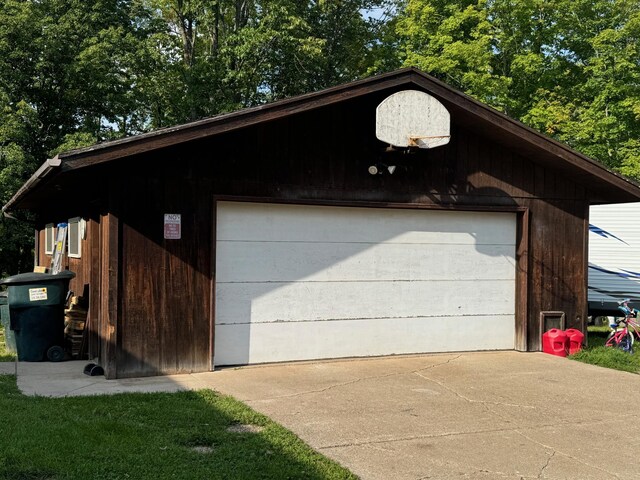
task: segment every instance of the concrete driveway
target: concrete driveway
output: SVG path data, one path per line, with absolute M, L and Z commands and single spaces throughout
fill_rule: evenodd
M 224 369 L 209 373 L 113 380 L 81 374 L 86 362 L 0 364 L 0 373 L 13 373 L 17 367 L 19 388 L 27 395 L 66 396 L 211 388 L 238 398 L 293 431 L 314 448 L 349 468 L 364 480 L 429 479 L 640 479 L 640 375 L 605 369 L 540 353 L 484 352 L 327 361 Z
M 364 479 L 569 479 L 594 480 L 640 478 L 640 418 L 637 408 L 640 397 L 640 376 L 587 365 L 540 353 L 488 352 L 286 364 L 230 369 L 194 376 L 215 390 L 232 395 L 292 430 L 313 447 L 342 464 Z

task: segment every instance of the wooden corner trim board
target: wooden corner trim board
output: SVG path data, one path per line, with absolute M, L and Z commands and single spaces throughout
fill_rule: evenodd
M 101 285 L 100 310 L 102 327 L 100 332 L 103 344 L 101 362 L 105 372 L 105 377 L 109 379 L 117 378 L 117 347 L 119 315 L 118 309 L 119 301 L 119 237 L 120 223 L 117 217 L 111 213 L 103 214 L 100 223 L 101 247 Z

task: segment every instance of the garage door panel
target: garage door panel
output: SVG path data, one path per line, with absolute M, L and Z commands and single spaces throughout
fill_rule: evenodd
M 352 356 L 513 348 L 515 333 L 515 214 L 286 205 L 219 202 L 217 216 L 215 323 L 215 364 L 220 365 Z
M 217 278 L 223 278 L 225 282 L 254 282 L 271 281 L 282 282 L 305 281 L 438 280 L 454 279 L 458 280 L 515 279 L 513 245 L 486 245 L 481 252 L 466 245 L 401 244 L 343 243 L 257 242 L 240 242 L 220 241 L 217 248 L 217 255 L 221 260 Z
M 461 321 L 455 317 L 442 318 L 367 319 L 360 321 L 330 321 L 299 324 L 264 324 L 222 325 L 218 327 L 220 341 L 216 340 L 215 349 L 215 363 L 219 365 L 235 365 L 283 361 L 398 354 L 421 352 L 439 352 L 502 349 L 512 349 L 514 341 L 513 331 L 510 327 L 513 318 L 490 316 L 477 316 Z M 489 339 L 485 334 L 488 330 L 494 333 Z
M 513 314 L 514 297 L 503 293 L 514 283 L 510 280 L 485 280 L 480 289 L 475 281 L 461 282 L 307 282 L 283 283 L 219 284 L 217 288 L 218 307 L 216 311 L 216 322 L 220 324 L 241 323 L 265 323 L 336 319 L 419 317 L 458 315 L 462 316 L 494 314 L 498 315 Z
M 444 243 L 475 245 L 512 244 L 511 238 L 515 238 L 515 225 L 510 214 L 487 212 L 455 212 L 455 217 L 448 211 L 336 207 L 264 204 L 237 202 L 218 202 L 217 241 L 247 240 L 247 225 L 251 226 L 251 241 L 277 241 L 304 242 L 318 243 L 335 242 L 337 233 L 341 242 L 378 243 L 388 242 L 397 243 L 443 243 L 443 234 L 448 238 Z

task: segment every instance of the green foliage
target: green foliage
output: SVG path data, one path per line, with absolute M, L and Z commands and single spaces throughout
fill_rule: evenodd
M 96 139 L 111 138 L 116 130 L 121 135 L 141 130 L 142 125 L 131 125 L 135 103 L 134 80 L 125 64 L 129 55 L 136 55 L 137 47 L 133 40 L 139 27 L 131 21 L 131 2 L 102 0 L 54 0 L 43 2 L 26 2 L 14 0 L 2 0 L 0 4 L 0 201 L 4 205 L 42 162 L 73 135 L 89 135 Z M 4 219 L 0 220 L 0 275 L 32 270 L 33 224 Z M 30 220 L 23 212 L 16 216 Z
M 366 75 L 372 75 L 395 70 L 402 67 L 402 58 L 398 53 L 400 49 L 400 42 L 397 32 L 398 27 L 397 25 L 399 18 L 397 14 L 401 7 L 402 0 L 389 0 L 380 2 L 374 10 L 375 15 L 368 19 L 374 38 L 369 46 Z
M 360 10 L 387 3 L 385 1 L 357 0 L 300 2 L 292 0 L 250 1 L 226 0 L 210 1 L 149 0 L 148 4 L 155 13 L 156 21 L 165 25 L 151 40 L 154 45 L 146 51 L 147 60 L 154 64 L 151 74 L 142 79 L 141 92 L 146 98 L 151 125 L 155 127 L 182 122 L 315 90 L 358 78 L 364 74 L 373 62 L 373 49 L 380 24 L 377 20 L 364 18 Z
M 66 136 L 81 132 L 102 140 L 190 120 L 330 86 L 357 78 L 365 74 L 373 63 L 382 21 L 376 18 L 365 18 L 361 11 L 389 4 L 390 0 L 356 0 L 299 2 L 294 0 L 52 0 L 41 2 L 2 0 L 0 7 L 0 85 L 7 85 L 7 102 L 12 105 L 23 100 L 37 112 L 38 128 L 33 134 L 38 140 L 29 153 L 40 161 L 61 144 Z
M 396 23 L 396 31 L 404 64 L 417 66 L 546 134 L 556 138 L 628 176 L 640 180 L 640 155 L 639 151 L 640 123 L 640 4 L 632 0 L 471 0 L 460 1 L 439 0 L 406 0 Z
M 0 329 L 0 362 L 9 362 L 15 360 L 16 355 L 7 350 L 5 339 L 4 330 L 1 326 Z
M 66 479 L 106 479 L 127 478 L 160 480 L 165 479 L 242 479 L 252 478 L 275 479 L 297 478 L 316 479 L 356 479 L 351 473 L 312 450 L 290 432 L 230 397 L 221 396 L 209 390 L 168 394 L 126 394 L 106 396 L 59 398 L 25 397 L 17 390 L 15 376 L 0 375 L 0 409 L 11 414 L 4 416 L 0 428 L 3 447 L 0 451 L 0 477 L 7 479 L 45 478 Z M 259 433 L 235 433 L 227 429 L 236 424 L 256 425 L 263 428 Z
M 28 146 L 32 143 L 31 137 L 37 130 L 38 125 L 37 112 L 28 104 L 24 101 L 19 101 L 14 104 L 8 101 L 8 95 L 0 93 L 0 201 L 3 205 L 9 200 L 22 184 L 25 179 L 37 168 L 37 163 L 34 157 L 30 155 Z M 4 276 L 32 269 L 33 261 L 32 251 L 33 237 L 33 228 L 27 223 L 1 217 L 0 222 L 0 275 Z M 23 219 L 29 219 L 22 211 L 19 215 Z
M 60 153 L 83 148 L 96 144 L 98 140 L 92 133 L 79 131 L 74 133 L 68 134 L 62 139 L 62 143 L 57 147 L 51 151 L 51 155 L 55 155 Z
M 371 69 L 381 21 L 362 16 L 362 10 L 387 4 L 389 0 L 356 0 L 299 2 L 295 0 L 59 0 L 38 1 L 0 0 L 0 201 L 4 205 L 45 159 L 63 151 L 168 125 L 177 124 L 318 89 L 360 77 Z M 30 270 L 33 225 L 0 219 L 0 274 Z
M 404 64 L 408 66 L 415 66 L 441 79 L 445 82 L 465 92 L 478 97 L 498 108 L 505 103 L 507 88 L 510 82 L 509 78 L 495 73 L 492 65 L 494 28 L 490 20 L 485 0 L 474 1 L 452 2 L 445 0 L 434 1 L 408 0 L 397 24 L 397 31 L 401 41 Z

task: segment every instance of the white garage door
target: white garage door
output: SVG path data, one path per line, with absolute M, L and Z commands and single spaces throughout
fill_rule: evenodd
M 294 360 L 432 352 L 503 349 L 514 349 L 515 321 L 515 214 L 263 204 L 219 201 L 217 211 L 216 273 L 214 365 L 233 365 Z

